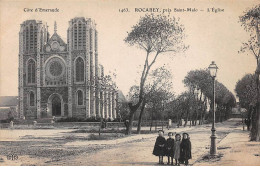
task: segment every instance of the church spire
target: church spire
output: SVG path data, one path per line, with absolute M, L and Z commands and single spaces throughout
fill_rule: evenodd
M 55 20 L 54 25 L 54 33 L 58 32 L 57 31 L 57 24 Z

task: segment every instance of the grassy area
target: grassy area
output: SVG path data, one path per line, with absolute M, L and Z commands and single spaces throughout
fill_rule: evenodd
M 93 134 L 93 133 L 85 137 L 83 136 L 76 136 L 72 135 L 68 136 L 64 136 L 64 137 L 60 139 L 64 139 L 64 141 L 69 142 L 69 141 L 84 140 L 109 140 L 125 137 L 125 135 L 121 133 L 103 133 L 99 135 L 100 134 Z
M 96 128 L 92 127 L 90 128 L 82 129 L 78 129 L 71 132 L 72 133 L 99 133 L 99 128 L 97 126 Z M 120 128 L 122 129 L 112 128 L 108 128 L 106 129 L 101 129 L 100 133 L 101 132 L 102 133 L 125 133 L 125 129 Z
M 101 132 L 102 133 L 120 133 L 124 134 L 126 133 L 126 129 L 122 128 L 109 128 L 105 129 L 101 129 L 100 133 Z M 78 129 L 71 132 L 72 133 L 99 133 L 99 132 L 99 128 L 87 128 L 85 129 Z M 153 130 L 152 131 L 148 130 L 141 130 L 141 133 L 139 134 L 144 134 L 157 133 L 157 131 Z M 132 130 L 132 134 L 137 134 L 137 131 L 136 130 Z

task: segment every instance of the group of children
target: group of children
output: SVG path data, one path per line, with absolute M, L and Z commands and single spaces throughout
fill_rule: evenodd
M 175 165 L 179 165 L 185 163 L 183 164 L 188 165 L 188 160 L 192 158 L 191 153 L 191 142 L 188 133 L 182 133 L 183 137 L 181 141 L 181 136 L 180 134 L 176 134 L 175 136 L 175 140 L 173 137 L 173 133 L 171 132 L 168 133 L 169 138 L 167 140 L 163 137 L 164 131 L 160 130 L 158 131 L 159 135 L 156 140 L 154 148 L 153 153 L 155 156 L 159 156 L 159 164 L 163 164 L 163 157 L 166 156 L 168 157 L 168 165 L 173 165 L 173 159 L 175 159 Z

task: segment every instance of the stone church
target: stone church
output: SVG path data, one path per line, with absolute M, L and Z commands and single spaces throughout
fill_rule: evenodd
M 77 17 L 70 20 L 67 31 L 67 43 L 64 42 L 57 32 L 57 26 L 55 21 L 54 28 L 54 34 L 50 37 L 47 24 L 41 21 L 31 20 L 27 20 L 22 23 L 20 27 L 19 38 L 19 103 L 18 107 L 19 117 L 30 119 L 48 118 L 53 116 L 62 118 L 71 117 L 81 118 L 100 117 L 113 119 L 117 117 L 118 93 L 114 82 L 105 78 L 103 66 L 98 62 L 98 33 L 95 22 L 91 18 Z

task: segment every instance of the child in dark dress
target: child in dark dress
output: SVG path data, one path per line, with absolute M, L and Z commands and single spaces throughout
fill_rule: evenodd
M 180 147 L 180 156 L 181 160 L 183 160 L 185 165 L 187 166 L 189 162 L 188 160 L 192 158 L 191 153 L 191 144 L 190 139 L 188 133 L 183 133 L 183 137 Z
M 173 134 L 174 133 L 170 132 L 168 134 L 169 137 L 166 142 L 165 147 L 165 154 L 168 158 L 168 163 L 166 164 L 170 165 L 169 164 L 173 165 L 174 149 L 174 139 L 172 138 Z
M 153 153 L 155 156 L 159 156 L 159 164 L 163 164 L 163 157 L 165 154 L 164 149 L 165 151 L 165 145 L 166 141 L 164 137 L 163 136 L 164 132 L 161 130 L 158 131 L 159 136 L 157 138 L 154 146 Z

